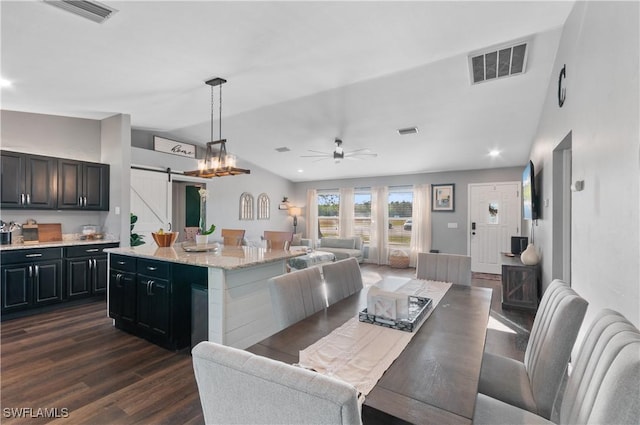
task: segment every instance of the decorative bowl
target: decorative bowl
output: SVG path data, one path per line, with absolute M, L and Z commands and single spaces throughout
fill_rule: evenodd
M 159 233 L 152 232 L 152 236 L 158 247 L 169 247 L 173 245 L 178 236 L 179 232 L 166 232 L 161 234 Z

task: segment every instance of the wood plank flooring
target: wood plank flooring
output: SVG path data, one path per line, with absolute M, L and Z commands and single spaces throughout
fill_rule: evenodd
M 114 328 L 111 319 L 106 316 L 106 304 L 102 301 L 12 320 L 1 323 L 0 358 L 0 397 L 2 410 L 0 420 L 4 424 L 36 424 L 53 423 L 78 424 L 203 424 L 203 419 L 189 351 L 171 352 Z M 483 276 L 473 279 L 473 286 L 493 287 L 492 317 L 502 330 L 489 328 L 486 350 L 522 359 L 533 317 L 528 313 L 502 311 L 500 307 L 500 281 Z M 365 283 L 387 275 L 413 276 L 414 269 L 393 269 L 381 266 L 363 265 L 362 270 Z M 15 417 L 20 412 L 24 417 Z

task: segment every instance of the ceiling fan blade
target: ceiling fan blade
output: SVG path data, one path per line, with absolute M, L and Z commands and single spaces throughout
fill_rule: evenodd
M 349 155 L 351 155 L 356 154 L 361 152 L 364 153 L 370 153 L 370 149 L 368 148 L 361 148 L 363 149 L 359 149 L 346 153 Z
M 374 158 L 372 157 L 377 157 L 377 154 L 375 153 L 357 153 L 351 152 L 353 153 L 349 153 L 345 154 L 345 157 L 349 158 L 364 157 L 369 157 Z
M 332 154 L 318 154 L 314 155 L 302 155 L 299 157 L 315 158 L 313 157 L 331 158 L 332 156 Z
M 307 151 L 319 154 L 330 155 L 334 154 L 333 153 L 333 152 L 320 151 L 314 150 L 310 150 L 310 149 Z

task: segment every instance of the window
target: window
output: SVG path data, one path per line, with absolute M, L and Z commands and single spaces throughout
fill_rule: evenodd
M 338 192 L 334 191 L 327 191 L 321 192 L 319 191 L 317 195 L 319 230 L 321 237 L 339 237 L 339 216 L 340 196 Z
M 388 241 L 390 248 L 399 248 L 403 247 L 408 248 L 410 244 L 412 224 L 413 191 L 411 187 L 393 188 L 390 187 L 388 197 L 389 219 Z
M 356 190 L 354 198 L 354 234 L 361 237 L 364 243 L 368 243 L 370 240 L 371 218 L 371 206 L 372 196 L 370 190 Z

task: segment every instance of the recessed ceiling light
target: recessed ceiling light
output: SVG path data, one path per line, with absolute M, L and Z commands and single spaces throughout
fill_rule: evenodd
M 0 78 L 0 87 L 4 88 L 6 87 L 10 87 L 12 86 L 12 82 L 3 78 Z
M 402 135 L 415 134 L 418 132 L 418 131 L 417 127 L 409 127 L 407 128 L 397 129 L 398 134 Z
M 489 152 L 489 156 L 494 157 L 495 157 L 499 156 L 501 152 L 498 150 L 494 149 Z
M 301 169 L 298 169 L 297 172 L 299 173 L 301 173 L 305 170 Z

